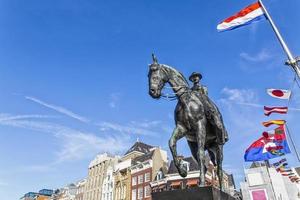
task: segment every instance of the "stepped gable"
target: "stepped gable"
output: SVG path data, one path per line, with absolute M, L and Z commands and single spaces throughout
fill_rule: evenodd
M 150 152 L 150 150 L 154 147 L 152 146 L 141 142 L 137 142 L 124 154 L 127 155 L 132 152 L 137 151 L 142 153 L 146 153 Z
M 139 156 L 134 159 L 133 158 L 133 163 L 134 165 L 140 163 L 142 163 L 143 162 L 151 159 L 154 153 L 154 151 L 151 151 L 143 155 Z
M 252 169 L 253 168 L 257 168 L 262 166 L 266 166 L 266 164 L 264 163 L 257 162 L 253 162 L 250 167 Z
M 196 163 L 192 157 L 186 157 L 188 158 L 183 158 L 183 160 L 189 163 L 190 163 L 189 170 L 190 171 L 198 171 L 199 169 L 199 167 L 197 163 Z M 168 174 L 173 174 L 178 173 L 178 171 L 175 165 L 173 159 L 170 164 L 169 171 L 168 169 Z

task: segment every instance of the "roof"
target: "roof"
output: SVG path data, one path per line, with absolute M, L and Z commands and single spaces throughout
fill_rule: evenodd
M 257 162 L 253 162 L 250 167 L 251 168 L 257 168 L 262 166 L 266 166 L 266 164 L 264 163 Z
M 141 142 L 137 142 L 124 154 L 126 155 L 132 152 L 137 151 L 142 153 L 146 153 L 150 152 L 150 150 L 154 147 L 152 146 Z
M 51 189 L 41 189 L 38 193 L 45 196 L 50 196 L 55 192 Z
M 102 153 L 104 154 L 99 154 L 90 162 L 89 167 L 90 168 L 91 168 L 101 163 L 111 159 L 111 157 L 106 153 Z
M 142 155 L 135 158 L 134 158 L 132 162 L 133 162 L 133 165 L 146 161 L 152 159 L 152 157 L 154 153 L 154 151 L 151 151 L 147 153 Z
M 189 170 L 190 171 L 197 171 L 199 170 L 199 166 L 198 165 L 192 157 L 186 157 L 188 158 L 183 158 L 183 160 L 189 163 L 190 163 Z M 172 160 L 170 164 L 170 166 L 167 174 L 173 174 L 178 173 L 178 171 L 174 163 L 174 160 Z

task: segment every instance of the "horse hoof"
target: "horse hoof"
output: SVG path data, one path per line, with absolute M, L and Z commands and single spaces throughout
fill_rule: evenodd
M 181 177 L 185 178 L 186 177 L 188 172 L 187 173 L 188 169 L 187 171 L 187 165 L 185 164 L 182 163 L 184 162 L 180 162 L 180 166 L 178 170 Z
M 201 183 L 200 184 L 199 182 L 198 187 L 205 187 L 205 184 Z
M 187 171 L 183 171 L 185 170 L 179 172 L 179 173 L 181 177 L 185 178 L 187 175 Z

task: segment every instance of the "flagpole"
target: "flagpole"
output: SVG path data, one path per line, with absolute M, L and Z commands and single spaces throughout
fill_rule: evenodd
M 295 144 L 291 136 L 291 134 L 287 125 L 286 123 L 285 125 L 286 129 L 291 142 L 294 150 L 296 154 L 296 156 L 298 160 L 299 163 L 300 161 L 300 156 L 298 152 Z
M 264 160 L 265 165 L 267 169 L 267 171 L 270 181 L 271 187 L 275 200 L 277 200 L 276 193 L 275 195 L 275 190 L 273 184 L 273 183 L 269 170 L 270 164 L 268 160 Z
M 289 61 L 287 62 L 286 63 L 286 64 L 291 66 L 297 75 L 300 80 L 300 71 L 298 63 L 299 60 L 300 62 L 300 59 L 298 58 L 295 59 L 287 45 L 283 39 L 283 38 L 274 22 L 271 17 L 269 13 L 263 3 L 262 0 L 258 0 L 261 5 L 264 12 L 267 18 L 271 25 L 271 26 L 275 33 L 282 47 L 287 55 Z

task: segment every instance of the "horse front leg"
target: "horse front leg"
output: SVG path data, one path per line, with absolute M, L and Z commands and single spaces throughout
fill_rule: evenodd
M 196 132 L 198 147 L 198 153 L 197 151 L 199 169 L 200 171 L 199 182 L 199 186 L 201 187 L 205 186 L 205 174 L 206 170 L 205 161 L 205 144 L 206 134 L 205 119 L 203 119 L 198 122 Z
M 179 174 L 183 177 L 186 177 L 187 175 L 187 170 L 184 170 L 182 166 L 182 162 L 179 158 L 178 160 L 177 151 L 177 141 L 183 137 L 184 137 L 185 133 L 186 133 L 186 129 L 182 126 L 177 124 L 169 141 L 169 147 L 172 154 L 172 155 L 174 162 L 175 165 L 178 170 Z

